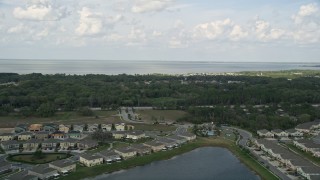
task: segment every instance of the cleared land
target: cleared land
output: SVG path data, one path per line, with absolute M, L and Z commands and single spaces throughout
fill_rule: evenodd
M 146 122 L 154 123 L 156 120 L 160 122 L 164 121 L 167 122 L 171 123 L 176 121 L 180 118 L 184 117 L 187 113 L 187 112 L 179 110 L 137 110 L 135 113 L 139 114 L 142 120 Z
M 32 164 L 42 164 L 47 163 L 60 159 L 66 159 L 64 158 L 70 157 L 70 155 L 63 153 L 56 153 L 52 154 L 43 154 L 45 155 L 41 158 L 38 158 L 36 157 L 32 154 L 27 154 L 13 155 L 8 157 L 8 160 L 18 162 L 20 162 Z
M 199 138 L 195 141 L 184 145 L 179 148 L 168 151 L 164 151 L 156 153 L 149 155 L 136 157 L 119 163 L 115 163 L 110 165 L 104 164 L 92 167 L 87 168 L 80 165 L 77 166 L 77 171 L 70 174 L 60 178 L 62 179 L 71 180 L 75 180 L 84 178 L 89 177 L 93 177 L 103 173 L 109 173 L 120 170 L 124 169 L 128 169 L 136 166 L 140 166 L 148 164 L 154 161 L 169 159 L 177 155 L 185 153 L 200 147 L 213 146 L 223 147 L 228 149 L 242 161 L 247 166 L 258 174 L 259 174 L 262 179 L 274 180 L 278 178 L 271 174 L 267 169 L 263 167 L 255 160 L 246 152 L 242 150 L 232 142 L 226 140 L 222 138 Z
M 96 116 L 85 117 L 80 115 L 76 112 L 59 112 L 54 116 L 49 118 L 31 117 L 26 117 L 28 118 L 23 117 L 13 114 L 9 116 L 4 117 L 0 117 L 0 127 L 13 127 L 17 124 L 30 123 L 59 123 L 69 124 L 90 123 L 117 123 L 122 122 L 119 117 L 114 115 L 117 115 L 117 111 L 94 111 L 94 112 Z
M 132 124 L 135 126 L 135 130 L 153 131 L 164 131 L 162 132 L 172 131 L 176 130 L 176 127 L 172 125 L 168 125 L 154 124 L 156 125 L 150 124 Z

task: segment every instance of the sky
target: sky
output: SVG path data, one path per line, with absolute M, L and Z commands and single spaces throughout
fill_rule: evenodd
M 261 62 L 320 62 L 320 0 L 315 0 L 0 0 L 0 59 L 46 59 L 125 60 L 152 60 L 175 61 L 215 61 L 236 62 L 240 61 Z

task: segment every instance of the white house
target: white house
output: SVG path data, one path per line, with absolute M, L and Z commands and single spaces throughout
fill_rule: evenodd
M 258 130 L 257 133 L 259 137 L 272 137 L 273 139 L 274 135 L 274 134 L 269 131 L 265 129 L 261 129 L 263 130 Z

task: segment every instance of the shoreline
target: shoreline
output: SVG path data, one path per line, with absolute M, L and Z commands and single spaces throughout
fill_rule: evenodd
M 231 152 L 239 161 L 252 171 L 258 176 L 262 179 L 279 179 L 276 177 L 252 158 L 247 153 L 243 151 L 233 142 L 228 142 L 220 138 L 197 138 L 197 140 L 184 145 L 179 148 L 168 151 L 163 151 L 144 156 L 141 156 L 126 160 L 119 163 L 112 164 L 110 165 L 104 164 L 92 167 L 85 167 L 78 165 L 76 171 L 58 179 L 67 180 L 76 180 L 95 177 L 96 176 L 104 174 L 132 168 L 149 164 L 156 161 L 168 160 L 174 157 L 191 151 L 203 147 L 218 147 L 225 148 Z

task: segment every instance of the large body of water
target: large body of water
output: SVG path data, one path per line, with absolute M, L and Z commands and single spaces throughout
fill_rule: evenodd
M 227 149 L 215 147 L 207 147 L 205 148 L 200 148 L 195 150 L 176 157 L 172 159 L 163 161 L 159 161 L 143 166 L 121 171 L 108 174 L 103 174 L 92 179 L 96 180 L 105 180 L 103 179 L 112 180 L 256 180 L 261 179 L 251 171 L 244 165 L 229 151 Z
M 297 69 L 320 69 L 319 67 L 310 67 L 312 66 L 319 65 L 320 63 L 276 63 L 266 62 L 262 63 L 244 62 L 220 62 L 174 61 L 113 61 L 109 60 L 104 61 L 100 60 L 8 60 L 2 59 L 0 62 L 0 72 L 13 72 L 21 74 L 35 73 L 52 74 L 60 73 L 71 74 L 106 74 L 110 75 L 123 74 L 151 74 L 155 73 L 168 74 L 204 73 L 236 72 L 245 71 L 271 71 Z

